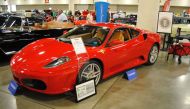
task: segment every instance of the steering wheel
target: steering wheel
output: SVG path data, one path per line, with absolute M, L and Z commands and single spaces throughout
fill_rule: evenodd
M 98 37 L 94 37 L 94 40 L 95 38 L 100 45 L 102 42 L 102 40 Z

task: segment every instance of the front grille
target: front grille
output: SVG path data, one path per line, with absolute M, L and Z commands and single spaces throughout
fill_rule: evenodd
M 22 82 L 25 86 L 39 90 L 45 90 L 46 89 L 46 85 L 43 81 L 35 79 L 22 79 Z

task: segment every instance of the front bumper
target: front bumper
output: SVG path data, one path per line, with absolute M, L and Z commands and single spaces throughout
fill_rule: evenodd
M 76 82 L 77 72 L 78 72 L 77 68 L 75 69 L 72 68 L 64 71 L 50 72 L 47 73 L 43 72 L 39 72 L 29 71 L 25 69 L 26 70 L 18 70 L 16 71 L 12 70 L 14 79 L 18 84 L 30 90 L 46 94 L 59 94 L 67 92 L 74 89 L 74 86 Z

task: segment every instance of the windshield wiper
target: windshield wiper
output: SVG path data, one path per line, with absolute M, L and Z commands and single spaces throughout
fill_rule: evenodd
M 71 43 L 71 40 L 67 38 L 57 38 L 58 40 L 66 43 Z
M 84 43 L 85 46 L 89 46 L 93 47 L 97 46 L 97 45 L 86 43 Z

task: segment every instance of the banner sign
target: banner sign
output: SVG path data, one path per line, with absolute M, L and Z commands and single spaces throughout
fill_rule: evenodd
M 170 10 L 171 0 L 166 0 L 163 7 L 163 11 L 169 11 Z
M 13 80 L 12 80 L 9 85 L 8 88 L 9 92 L 13 95 L 17 95 L 16 94 L 19 88 L 19 85 Z
M 73 46 L 76 53 L 76 54 L 80 54 L 87 53 L 86 49 L 81 37 L 77 38 L 75 38 L 71 39 L 71 42 Z
M 133 80 L 137 78 L 137 74 L 135 69 L 131 69 L 133 70 L 126 71 L 124 74 L 124 78 L 125 78 L 129 80 Z
M 78 102 L 87 98 L 96 94 L 96 90 L 95 83 L 94 79 L 92 80 L 90 80 L 81 84 L 77 85 L 76 85 L 75 89 L 76 88 L 77 102 Z
M 171 33 L 172 32 L 173 18 L 173 13 L 171 12 L 159 12 L 158 23 L 157 28 L 157 32 L 160 33 Z

